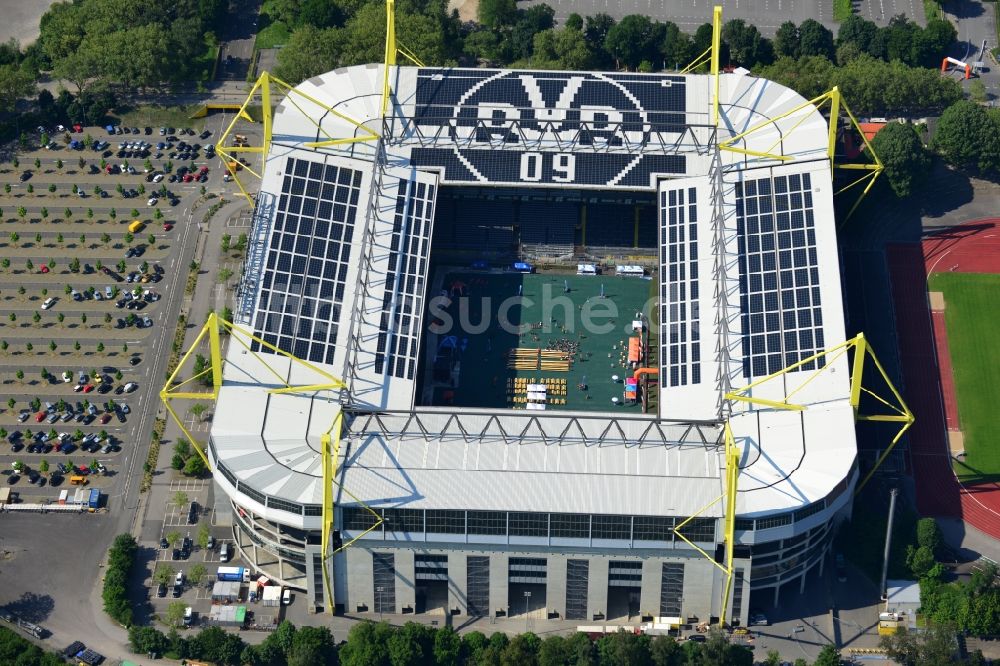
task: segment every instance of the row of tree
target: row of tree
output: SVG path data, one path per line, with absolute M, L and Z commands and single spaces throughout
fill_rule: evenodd
M 65 662 L 58 654 L 45 651 L 6 627 L 0 627 L 0 663 L 21 666 L 65 666 Z
M 172 629 L 167 635 L 152 627 L 135 627 L 129 631 L 130 648 L 137 653 L 155 653 L 178 659 L 201 659 L 232 666 L 309 666 L 338 663 L 344 666 L 496 666 L 619 666 L 624 663 L 633 666 L 750 666 L 753 662 L 752 652 L 747 648 L 731 645 L 722 632 L 712 632 L 704 643 L 690 641 L 679 643 L 667 635 L 655 638 L 623 632 L 603 637 L 595 641 L 580 633 L 568 637 L 554 636 L 543 639 L 529 632 L 511 638 L 501 632 L 488 636 L 476 631 L 460 635 L 450 627 L 436 628 L 416 623 L 408 623 L 400 627 L 384 623 L 361 622 L 352 628 L 346 640 L 337 647 L 327 627 L 297 627 L 285 620 L 259 645 L 247 645 L 237 636 L 215 627 L 207 628 L 187 639 Z M 830 646 L 815 664 L 822 666 L 838 664 L 838 652 Z M 768 657 L 778 664 L 777 652 Z
M 943 548 L 943 542 L 939 526 L 933 518 L 924 518 L 917 522 L 915 542 L 906 547 L 906 563 L 915 578 L 919 578 L 921 591 L 921 613 L 935 625 L 981 637 L 997 635 L 1000 631 L 1000 590 L 997 586 L 1000 579 L 996 565 L 988 564 L 974 570 L 968 581 L 944 582 L 948 575 L 947 569 L 938 559 Z M 917 654 L 909 641 L 903 641 L 898 648 L 909 654 Z
M 968 100 L 959 100 L 948 107 L 941 115 L 929 147 L 952 166 L 988 177 L 996 177 L 1000 172 L 1000 110 L 985 108 Z M 897 123 L 890 123 L 877 133 L 871 144 L 885 166 L 885 175 L 896 196 L 905 197 L 918 191 L 926 178 L 931 166 L 931 153 L 925 146 L 926 126 Z M 915 554 L 918 562 L 934 562 L 930 552 L 924 549 Z
M 211 49 L 216 42 L 215 30 L 223 23 L 227 7 L 225 0 L 78 0 L 71 3 L 55 3 L 41 18 L 39 40 L 28 49 L 27 58 L 38 71 L 52 71 L 55 76 L 71 82 L 81 91 L 96 83 L 131 88 L 141 88 L 174 81 L 203 80 L 209 76 L 214 53 Z M 209 71 L 203 71 L 207 60 Z
M 930 68 L 955 39 L 955 29 L 947 22 L 931 20 L 925 29 L 899 16 L 883 29 L 856 15 L 842 24 L 837 36 L 816 20 L 783 24 L 773 41 L 763 37 L 755 27 L 737 18 L 724 24 L 722 62 L 755 68 L 761 75 L 788 86 L 810 99 L 838 84 L 853 109 L 863 115 L 905 114 L 916 115 L 938 112 L 962 97 L 961 86 Z M 620 68 L 643 71 L 682 68 L 707 49 L 711 40 L 711 24 L 702 25 L 690 36 L 672 22 L 659 22 L 642 15 L 629 15 L 617 21 L 605 13 L 586 17 L 571 15 L 560 28 L 554 27 L 554 11 L 545 4 L 519 9 L 512 0 L 490 0 L 479 3 L 479 24 L 460 24 L 456 15 L 446 16 L 438 0 L 411 0 L 399 2 L 396 20 L 398 40 L 431 65 L 474 65 L 483 63 L 519 67 L 578 70 Z M 293 83 L 338 67 L 381 60 L 385 28 L 383 8 L 375 2 L 356 7 L 344 0 L 334 5 L 341 24 L 320 28 L 306 24 L 295 30 L 287 47 L 278 52 L 278 75 Z M 295 13 L 289 8 L 287 21 L 296 26 Z
M 132 622 L 132 609 L 128 596 L 128 584 L 130 571 L 134 565 L 137 546 L 135 538 L 130 534 L 122 534 L 116 537 L 108 553 L 108 561 L 106 566 L 102 596 L 105 612 L 120 624 L 128 627 Z

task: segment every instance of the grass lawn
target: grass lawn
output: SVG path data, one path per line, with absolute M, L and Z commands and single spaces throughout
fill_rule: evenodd
M 285 23 L 279 21 L 271 24 L 261 29 L 258 33 L 256 40 L 255 47 L 259 49 L 273 48 L 287 44 L 291 35 L 291 31 Z
M 194 119 L 190 117 L 202 104 L 184 106 L 145 105 L 136 107 L 120 114 L 120 124 L 134 126 L 152 126 L 156 129 L 161 126 L 176 127 L 189 127 L 198 130 L 204 125 L 204 119 Z M 154 137 L 158 136 L 154 131 Z
M 956 462 L 956 471 L 963 481 L 993 479 L 1000 478 L 1000 447 L 996 446 L 995 426 L 993 419 L 1000 404 L 1000 385 L 996 382 L 1000 373 L 1000 347 L 996 338 L 997 306 L 1000 301 L 1000 274 L 939 273 L 931 276 L 930 285 L 933 290 L 943 291 L 946 303 L 946 321 L 951 359 L 953 364 L 960 422 L 964 433 L 966 456 L 964 464 Z

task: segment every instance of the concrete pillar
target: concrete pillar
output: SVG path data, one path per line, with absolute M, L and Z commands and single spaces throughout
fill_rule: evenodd
M 780 585 L 776 585 L 774 588 L 774 593 L 773 606 L 778 608 L 779 603 L 779 599 Z
M 806 570 L 800 576 L 800 595 L 804 594 L 805 590 L 806 580 Z
M 719 604 L 721 593 L 716 594 L 716 574 L 717 570 L 713 564 L 700 558 L 689 558 L 684 561 L 684 577 L 682 613 L 688 617 L 695 616 L 702 622 L 707 622 L 713 614 L 713 607 Z M 721 585 L 721 572 L 718 577 Z
M 546 609 L 548 613 L 556 613 L 559 618 L 565 618 L 566 604 L 567 569 L 567 557 L 558 555 L 547 555 L 546 585 Z
M 662 575 L 662 561 L 654 558 L 647 558 L 643 560 L 641 589 L 640 594 L 640 614 L 656 617 L 660 615 L 660 606 Z
M 605 557 L 592 557 L 589 562 L 588 581 L 588 610 L 589 618 L 596 614 L 607 616 L 609 559 Z
M 495 553 L 490 556 L 490 603 L 494 617 L 498 610 L 503 611 L 508 617 L 510 613 L 509 602 L 509 557 L 504 553 Z
M 359 607 L 367 608 L 369 612 L 374 612 L 375 606 L 374 600 L 375 596 L 374 588 L 372 551 L 362 547 L 354 546 L 343 551 L 346 555 L 347 598 L 345 609 L 348 614 L 358 612 Z
M 456 612 L 462 615 L 468 615 L 467 588 L 467 554 L 460 552 L 448 552 L 448 604 L 447 609 L 448 613 Z
M 415 551 L 399 549 L 394 551 L 396 613 L 403 613 L 405 608 L 409 612 L 415 612 L 416 607 L 415 590 Z

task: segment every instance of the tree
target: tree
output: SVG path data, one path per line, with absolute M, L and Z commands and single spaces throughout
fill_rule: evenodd
M 98 342 L 97 346 L 96 347 L 96 351 L 99 353 L 103 353 L 105 349 L 103 342 Z
M 298 628 L 294 634 L 290 651 L 286 654 L 288 666 L 311 666 L 315 664 L 325 664 L 334 663 L 335 653 L 333 638 L 328 628 L 324 627 L 303 626 Z
M 170 648 L 169 641 L 163 633 L 154 627 L 146 626 L 133 625 L 129 630 L 128 634 L 130 647 L 133 652 L 139 654 L 153 654 L 162 655 Z
M 42 459 L 39 464 L 39 471 L 43 474 L 49 473 L 50 465 L 46 459 Z
M 521 633 L 512 638 L 502 650 L 500 654 L 500 664 L 503 666 L 526 666 L 536 663 L 536 656 L 539 650 L 541 642 L 535 633 Z
M 179 507 L 187 504 L 189 499 L 187 494 L 182 491 L 177 491 L 173 496 L 173 503 Z
M 814 55 L 825 57 L 832 61 L 835 56 L 833 32 L 812 18 L 806 20 L 800 25 L 798 30 L 801 55 L 806 56 Z
M 605 664 L 646 664 L 650 662 L 649 644 L 650 640 L 648 636 L 635 634 L 630 632 L 620 631 L 615 633 L 604 636 L 597 641 L 596 647 L 600 663 Z
M 207 573 L 207 570 L 205 566 L 201 564 L 196 564 L 189 570 L 187 575 L 192 584 L 196 585 L 200 583 Z
M 341 666 L 389 666 L 388 643 L 394 630 L 386 623 L 363 622 L 354 625 L 349 631 L 347 643 L 340 650 L 339 654 Z
M 434 632 L 433 643 L 433 651 L 434 662 L 440 666 L 458 666 L 461 652 L 461 637 L 450 626 L 446 626 Z
M 940 153 L 947 161 L 959 167 L 975 168 L 981 171 L 1000 171 L 1000 123 L 987 113 L 985 109 L 974 103 L 966 100 L 959 100 L 946 109 L 942 115 L 931 146 Z
M 879 646 L 886 651 L 889 658 L 904 666 L 943 666 L 954 662 L 954 655 L 957 649 L 955 628 L 948 624 L 932 624 L 921 636 L 902 628 L 895 633 L 880 637 Z
M 172 549 L 182 540 L 182 535 L 177 531 L 173 531 L 168 533 L 164 537 Z
M 176 573 L 175 569 L 169 565 L 160 563 L 155 569 L 152 577 L 152 581 L 158 584 L 169 585 L 173 583 Z
M 183 601 L 173 601 L 168 604 L 165 615 L 165 618 L 168 624 L 175 626 L 179 626 L 183 621 L 186 612 L 187 602 Z
M 634 71 L 642 61 L 656 57 L 656 46 L 661 42 L 664 35 L 663 26 L 655 23 L 645 16 L 636 14 L 626 16 L 608 30 L 603 47 L 620 65 Z
M 776 57 L 788 57 L 797 59 L 801 54 L 801 46 L 799 34 L 799 28 L 791 21 L 786 21 L 779 26 L 775 34 L 773 41 L 773 45 Z
M 660 635 L 653 638 L 650 647 L 651 661 L 656 666 L 680 666 L 682 655 L 681 649 L 679 645 L 673 637 Z
M 208 525 L 202 523 L 197 534 L 196 542 L 200 548 L 205 549 L 207 548 L 209 539 L 211 535 Z
M 828 644 L 822 648 L 813 666 L 840 666 L 841 660 L 840 651 L 833 644 Z
M 49 347 L 50 351 L 54 353 L 57 348 L 57 344 L 53 341 L 55 340 L 50 340 Z
M 233 271 L 226 267 L 222 267 L 218 272 L 217 278 L 219 283 L 226 284 L 233 275 Z
M 881 129 L 872 140 L 873 149 L 885 166 L 885 174 L 894 193 L 899 197 L 906 197 L 918 190 L 930 167 L 930 158 L 913 126 L 899 123 L 890 123 Z
M 942 543 L 942 534 L 939 526 L 934 518 L 928 517 L 917 520 L 917 542 L 920 547 L 924 547 L 928 549 L 933 553 L 937 553 Z
M 185 475 L 199 477 L 205 475 L 208 469 L 199 454 L 188 459 L 185 463 L 183 468 L 183 472 Z
M 478 8 L 478 22 L 487 27 L 495 29 L 513 25 L 517 17 L 517 9 L 515 0 L 480 0 Z
M 34 78 L 25 68 L 12 63 L 0 65 L 0 110 L 13 112 L 16 101 L 20 98 L 33 96 L 36 90 Z

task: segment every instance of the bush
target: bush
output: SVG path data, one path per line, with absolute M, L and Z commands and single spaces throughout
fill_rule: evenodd
M 852 0 L 834 0 L 833 12 L 834 14 L 834 20 L 839 21 L 843 21 L 850 17 L 853 13 L 853 5 Z
M 122 625 L 128 627 L 132 621 L 132 610 L 128 595 L 128 580 L 130 571 L 133 565 L 137 546 L 135 539 L 129 534 L 121 534 L 116 538 L 108 552 L 108 561 L 102 594 L 105 612 Z

